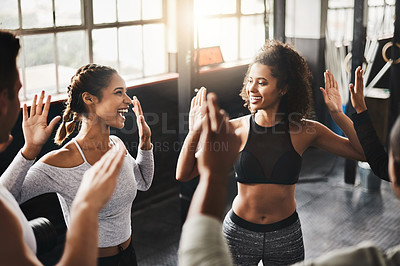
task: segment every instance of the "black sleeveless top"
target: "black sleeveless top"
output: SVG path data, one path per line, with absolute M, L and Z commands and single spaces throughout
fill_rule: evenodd
M 295 150 L 292 144 L 289 132 L 289 123 L 287 119 L 284 119 L 274 126 L 270 127 L 263 127 L 256 124 L 254 115 L 251 115 L 248 139 L 244 148 L 240 153 L 237 161 L 234 165 L 235 173 L 235 177 L 239 183 L 245 183 L 281 184 L 288 185 L 297 183 L 302 163 L 302 158 Z

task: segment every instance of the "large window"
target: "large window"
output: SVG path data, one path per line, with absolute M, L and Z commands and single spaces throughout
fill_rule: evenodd
M 265 18 L 270 12 L 270 0 L 196 0 L 194 1 L 195 19 L 195 47 L 202 48 L 219 46 L 221 50 L 223 58 L 226 62 L 244 59 L 252 57 L 262 45 L 268 37 L 265 33 Z
M 129 84 L 131 80 L 167 73 L 174 63 L 167 60 L 176 60 L 175 56 L 168 55 L 176 53 L 176 24 L 176 17 L 183 14 L 176 14 L 176 0 L 0 0 L 0 28 L 14 31 L 20 38 L 22 46 L 18 64 L 23 85 L 20 97 L 24 100 L 31 99 L 35 93 L 45 90 L 50 94 L 65 93 L 71 78 L 79 67 L 90 62 L 112 66 L 117 69 Z M 194 48 L 217 47 L 221 49 L 224 62 L 231 62 L 252 57 L 268 37 L 264 25 L 270 11 L 271 0 L 193 0 L 195 9 L 194 35 Z
M 330 40 L 334 41 L 339 45 L 351 42 L 353 35 L 353 26 L 354 0 L 329 0 L 328 17 L 327 25 L 328 37 Z M 393 35 L 394 29 L 395 0 L 368 0 L 367 21 L 367 37 L 372 39 L 385 37 Z
M 127 80 L 151 76 L 167 72 L 166 21 L 165 0 L 52 0 L 2 0 L 0 4 L 0 28 L 15 31 L 20 37 L 22 48 L 18 63 L 22 80 L 24 85 L 21 91 L 21 99 L 30 99 L 34 94 L 44 90 L 51 94 L 64 93 L 71 77 L 79 67 L 90 62 L 112 66 Z

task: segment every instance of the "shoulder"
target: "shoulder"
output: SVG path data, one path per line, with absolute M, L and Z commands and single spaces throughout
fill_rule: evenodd
M 71 142 L 68 142 L 66 145 L 61 148 L 57 150 L 52 151 L 43 156 L 39 161 L 52 166 L 66 168 L 73 167 L 82 164 L 84 161 L 75 145 Z
M 325 130 L 328 129 L 326 126 L 319 122 L 314 120 L 304 119 L 300 120 L 302 121 L 296 122 L 291 122 L 290 124 L 290 128 L 291 134 L 302 133 L 308 134 L 313 133 L 320 133 Z
M 248 127 L 251 114 L 248 115 L 236 118 L 230 120 L 230 123 L 236 128 L 244 127 Z
M 124 143 L 119 137 L 114 135 L 110 135 L 110 139 L 116 144 L 122 145 L 120 146 L 124 148 L 125 148 L 126 152 L 129 153 Z

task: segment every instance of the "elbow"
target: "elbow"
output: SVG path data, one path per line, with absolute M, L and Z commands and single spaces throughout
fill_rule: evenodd
M 184 182 L 188 180 L 185 180 L 185 177 L 182 173 L 178 172 L 177 172 L 175 177 L 177 181 Z

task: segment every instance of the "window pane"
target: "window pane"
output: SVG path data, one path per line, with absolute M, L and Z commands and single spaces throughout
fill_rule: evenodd
M 263 15 L 259 15 L 255 16 L 241 17 L 241 34 L 240 55 L 241 59 L 249 58 L 253 57 L 256 53 L 262 46 L 265 42 L 265 29 L 263 24 L 264 20 Z
M 236 13 L 236 0 L 219 0 L 217 1 L 213 0 L 195 0 L 194 5 L 194 11 L 195 13 L 198 17 L 210 15 L 225 14 L 231 14 Z
M 70 83 L 70 79 L 75 73 L 77 69 L 83 65 L 87 64 L 89 61 L 86 46 L 85 40 L 86 40 L 84 31 L 75 31 L 71 32 L 57 33 L 58 64 L 59 62 L 58 68 L 59 84 L 60 92 L 65 92 L 67 87 Z
M 140 0 L 118 0 L 118 21 L 125 21 L 140 20 L 141 2 Z
M 238 23 L 236 18 L 226 18 L 222 19 L 214 18 L 212 19 L 205 19 L 201 20 L 201 23 L 198 28 L 199 32 L 199 44 L 200 48 L 209 47 L 220 46 L 224 61 L 230 61 L 238 59 Z
M 116 28 L 111 28 L 107 29 L 103 29 L 93 30 L 92 36 L 93 40 L 93 61 L 94 63 L 106 65 L 118 69 L 117 57 L 117 32 Z
M 1 0 L 0 5 L 0 29 L 15 29 L 19 28 L 18 15 L 18 4 L 17 0 Z
M 52 5 L 52 1 L 44 0 L 21 0 L 22 22 L 23 28 L 33 28 L 52 27 L 53 25 Z
M 127 80 L 142 77 L 143 64 L 142 62 L 143 58 L 142 53 L 142 26 L 130 26 L 128 27 L 124 27 L 119 29 L 119 46 L 120 68 L 120 74 Z
M 156 19 L 162 18 L 162 0 L 144 0 L 142 1 L 143 7 L 143 20 Z
M 238 58 L 238 20 L 235 18 L 229 18 L 227 19 L 221 19 L 220 30 L 220 34 L 219 34 L 221 49 L 224 60 L 224 61 L 228 61 L 237 60 Z
M 354 1 L 352 0 L 329 0 L 328 3 L 328 7 L 330 8 L 334 8 L 349 7 L 353 7 L 354 5 Z
M 165 33 L 164 24 L 152 24 L 150 25 L 145 25 L 143 28 L 143 34 L 144 38 L 143 42 L 144 48 L 144 75 L 147 76 L 164 73 L 168 72 L 167 71 L 166 56 Z
M 336 10 L 332 9 L 328 9 L 327 24 L 328 38 L 339 43 L 347 42 L 352 40 L 353 28 L 353 9 L 340 9 Z
M 116 22 L 116 4 L 115 0 L 93 0 L 93 11 L 94 23 L 96 24 L 105 23 Z
M 219 38 L 220 30 L 219 25 L 220 20 L 215 18 L 216 19 L 202 19 L 199 23 L 198 28 L 199 34 L 199 46 L 200 48 L 207 47 L 218 46 L 219 44 Z
M 264 12 L 264 0 L 242 0 L 241 3 L 241 12 L 244 14 L 260 14 Z
M 58 26 L 75 25 L 82 25 L 81 6 L 80 0 L 67 0 L 69 1 L 61 0 L 55 0 L 55 10 L 56 18 L 55 18 L 57 27 Z
M 41 90 L 45 90 L 48 94 L 52 94 L 56 93 L 56 78 L 53 43 L 54 44 L 54 34 L 41 34 L 43 35 L 24 36 L 22 46 L 24 53 L 24 58 L 26 70 L 26 78 L 24 86 L 27 94 L 27 98 L 32 98 L 35 93 L 39 93 Z

